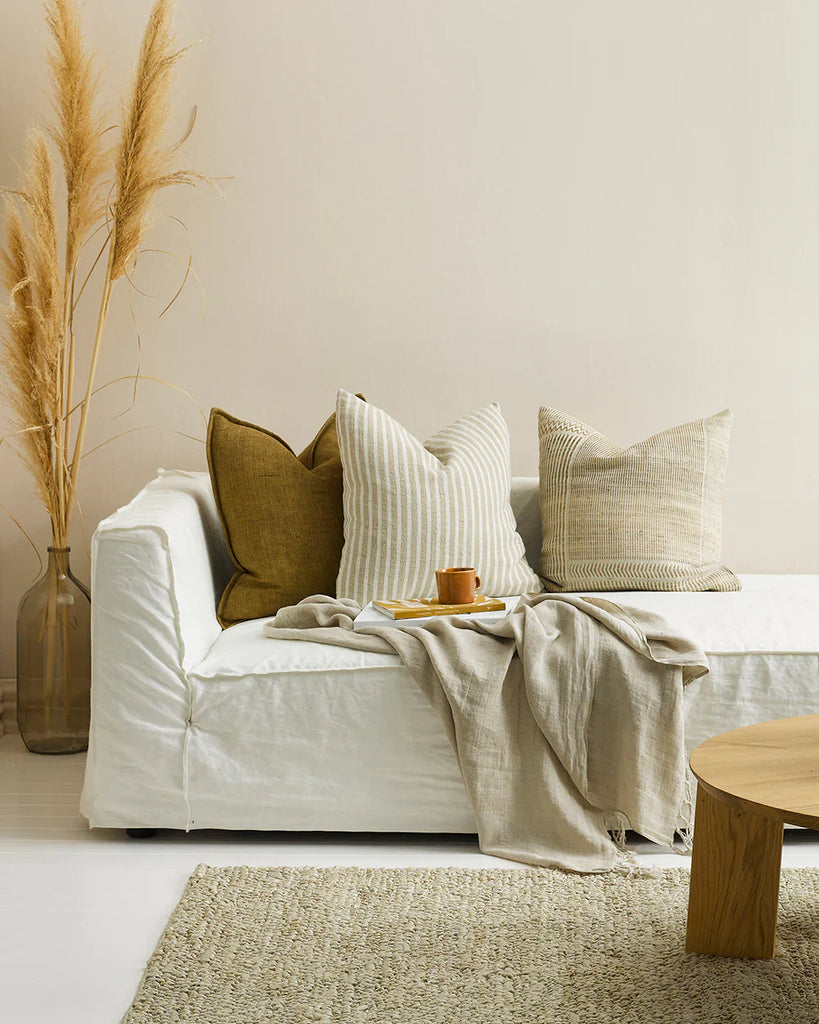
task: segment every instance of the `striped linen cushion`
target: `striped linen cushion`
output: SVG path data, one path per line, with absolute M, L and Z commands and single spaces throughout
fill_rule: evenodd
M 664 431 L 623 450 L 592 428 L 553 409 L 543 407 L 539 415 L 540 485 L 543 539 L 541 570 L 548 591 L 648 590 L 653 591 L 741 590 L 739 579 L 721 564 L 721 525 L 723 496 L 732 414 L 730 410 Z
M 510 501 L 511 476 L 508 428 L 496 403 L 460 419 L 423 444 L 386 413 L 342 390 L 337 399 L 337 428 L 344 475 L 344 540 L 336 594 L 365 604 L 374 598 L 428 598 L 436 596 L 435 569 L 462 565 L 475 567 L 482 580 L 481 590 L 488 595 L 503 596 L 543 591 L 542 583 L 526 561 L 523 542 L 517 531 Z

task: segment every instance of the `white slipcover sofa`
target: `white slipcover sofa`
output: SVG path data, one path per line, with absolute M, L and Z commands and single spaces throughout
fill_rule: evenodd
M 91 734 L 81 809 L 92 827 L 130 828 L 304 830 L 472 833 L 475 825 L 453 753 L 440 722 L 396 657 L 263 637 L 261 619 L 221 630 L 214 614 L 219 595 L 232 571 L 206 473 L 162 472 L 133 501 L 100 524 L 93 537 L 93 674 Z M 656 609 L 697 636 L 710 658 L 711 673 L 688 688 L 686 735 L 689 750 L 709 736 L 733 727 L 777 717 L 819 712 L 819 576 L 742 576 L 743 590 L 737 593 L 630 593 L 613 596 L 627 604 Z M 511 500 L 531 565 L 538 566 L 540 531 L 537 479 L 514 479 Z

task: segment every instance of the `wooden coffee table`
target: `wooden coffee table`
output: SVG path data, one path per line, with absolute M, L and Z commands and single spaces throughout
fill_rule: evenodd
M 698 782 L 686 945 L 688 951 L 727 957 L 773 958 L 774 954 L 783 830 L 784 822 L 819 830 L 819 714 L 776 720 L 727 732 L 706 741 L 694 750 L 689 761 Z

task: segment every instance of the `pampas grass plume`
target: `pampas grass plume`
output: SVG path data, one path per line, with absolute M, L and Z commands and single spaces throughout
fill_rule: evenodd
M 124 109 L 120 141 L 115 160 L 114 241 L 111 279 L 116 280 L 125 274 L 129 263 L 134 259 L 148 226 L 149 207 L 156 193 L 169 185 L 184 184 L 193 185 L 206 180 L 203 176 L 190 170 L 172 169 L 172 159 L 176 147 L 167 146 L 165 138 L 170 112 L 170 96 L 178 62 L 185 51 L 176 49 L 172 26 L 173 0 L 155 0 L 142 42 L 130 96 Z
M 66 271 L 70 275 L 85 241 L 104 213 L 104 195 L 103 186 L 108 154 L 103 144 L 104 122 L 98 110 L 99 74 L 95 69 L 93 55 L 87 51 L 81 28 L 77 6 L 74 0 L 47 0 L 45 7 L 46 22 L 53 40 L 48 55 L 56 120 L 50 132 L 62 159 L 67 190 Z

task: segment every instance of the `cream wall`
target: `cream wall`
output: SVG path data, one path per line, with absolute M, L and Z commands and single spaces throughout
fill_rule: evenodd
M 204 323 L 195 287 L 159 322 L 162 298 L 135 297 L 144 372 L 180 382 L 206 407 L 216 403 L 304 444 L 331 409 L 338 385 L 361 391 L 423 435 L 486 400 L 499 400 L 512 430 L 515 473 L 535 474 L 537 405 L 547 402 L 584 418 L 623 443 L 730 404 L 736 412 L 725 526 L 725 559 L 736 570 L 819 572 L 819 470 L 815 452 L 819 359 L 819 6 L 810 0 L 691 2 L 555 0 L 241 0 L 185 0 L 177 15 L 184 40 L 204 39 L 185 67 L 180 93 L 180 126 L 194 102 L 200 109 L 188 161 L 213 175 L 233 175 L 217 195 L 179 193 L 164 204 L 188 224 L 208 305 Z M 40 4 L 16 0 L 5 5 L 0 51 L 0 181 L 13 183 L 25 124 L 46 112 Z M 81 489 L 88 531 L 163 466 L 203 467 L 202 445 L 150 428 L 89 456 Z M 149 2 L 86 0 L 87 23 L 118 84 L 134 56 Z M 0 676 L 12 676 L 15 605 L 37 568 L 25 542 L 5 519 L 0 524 Z M 181 431 L 203 433 L 196 409 L 179 396 L 145 383 L 135 411 L 94 426 L 95 440 L 133 425 L 171 423 Z M 46 530 L 18 464 L 0 450 L 0 498 L 45 544 Z M 100 379 L 133 371 L 137 352 L 128 305 L 119 296 Z M 181 265 L 146 256 L 138 276 L 143 289 L 174 289 Z M 186 254 L 186 234 L 173 222 L 160 229 L 158 243 Z M 122 385 L 100 402 L 100 416 L 111 417 L 129 404 Z

